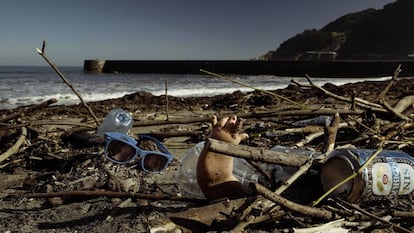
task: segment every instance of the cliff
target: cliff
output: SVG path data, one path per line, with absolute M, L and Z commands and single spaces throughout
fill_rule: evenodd
M 258 59 L 263 60 L 373 60 L 396 59 L 409 59 L 408 54 L 414 53 L 414 11 L 414 1 L 410 0 L 398 0 L 394 2 L 386 5 L 380 10 L 370 9 L 345 15 L 330 23 L 319 30 L 315 29 L 306 30 L 285 41 L 274 51 L 270 51 Z

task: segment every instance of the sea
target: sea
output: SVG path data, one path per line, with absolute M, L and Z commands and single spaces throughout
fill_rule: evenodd
M 305 77 L 297 77 L 266 75 L 225 75 L 226 79 L 203 73 L 197 74 L 168 74 L 106 73 L 93 74 L 84 72 L 82 67 L 59 67 L 60 71 L 71 85 L 66 84 L 56 71 L 48 66 L 0 66 L 0 109 L 12 109 L 21 106 L 28 106 L 41 103 L 52 98 L 58 99 L 57 105 L 79 104 L 80 100 L 72 90 L 71 87 L 77 91 L 86 102 L 117 98 L 133 93 L 142 91 L 149 92 L 156 96 L 166 94 L 179 97 L 200 96 L 210 96 L 231 93 L 235 91 L 250 92 L 255 88 L 267 90 L 273 90 L 285 88 L 294 80 L 301 83 L 308 83 Z M 330 83 L 337 85 L 368 80 L 387 80 L 392 77 L 368 78 L 333 78 L 311 77 L 313 82 L 319 85 Z

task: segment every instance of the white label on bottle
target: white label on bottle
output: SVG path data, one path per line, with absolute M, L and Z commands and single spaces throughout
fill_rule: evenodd
M 408 164 L 402 163 L 398 163 L 398 165 L 400 172 L 401 182 L 399 193 L 401 195 L 405 195 L 411 193 L 414 189 L 414 171 L 413 167 Z
M 392 185 L 392 171 L 390 165 L 387 163 L 374 163 L 372 167 L 372 191 L 374 195 L 388 195 L 391 193 Z
M 372 193 L 375 195 L 405 195 L 411 193 L 414 189 L 414 171 L 413 167 L 408 164 L 402 163 L 388 162 L 390 163 L 377 163 L 373 164 L 372 169 Z

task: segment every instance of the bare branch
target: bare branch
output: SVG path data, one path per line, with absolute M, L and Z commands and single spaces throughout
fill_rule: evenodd
M 64 82 L 66 84 L 70 87 L 73 92 L 77 95 L 80 100 L 82 104 L 89 112 L 95 121 L 96 123 L 96 129 L 100 123 L 98 119 L 95 115 L 92 110 L 88 105 L 83 99 L 81 95 L 75 89 L 71 83 L 67 80 L 63 74 L 58 68 L 57 66 L 50 61 L 48 57 L 45 56 L 44 52 L 46 43 L 45 40 L 43 42 L 42 49 L 39 53 L 39 49 L 37 49 L 38 52 L 40 56 L 42 56 L 46 62 L 50 65 L 61 78 Z

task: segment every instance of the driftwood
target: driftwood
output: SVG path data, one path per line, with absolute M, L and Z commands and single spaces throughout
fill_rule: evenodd
M 12 155 L 18 152 L 21 146 L 25 140 L 27 136 L 27 131 L 26 127 L 22 127 L 22 131 L 21 134 L 15 144 L 5 152 L 4 153 L 0 155 L 0 163 L 7 159 L 8 158 Z
M 93 112 L 89 105 L 83 100 L 83 98 L 80 93 L 76 91 L 76 90 L 71 83 L 67 80 L 63 74 L 55 64 L 51 62 L 49 58 L 45 55 L 45 50 L 46 42 L 47 41 L 43 40 L 42 48 L 41 50 L 37 48 L 36 49 L 39 55 L 44 58 L 45 61 L 51 66 L 64 82 L 64 83 L 68 85 L 71 89 L 77 96 L 80 100 L 82 104 L 88 111 L 91 115 L 93 119 L 94 119 L 96 123 L 96 128 L 100 124 L 99 120 Z
M 325 94 L 336 99 L 346 102 L 351 103 L 355 102 L 354 103 L 354 104 L 360 107 L 370 109 L 374 111 L 382 112 L 386 112 L 386 111 L 381 105 L 364 100 L 356 97 L 354 98 L 348 98 L 336 95 L 337 94 L 332 93 L 325 89 L 313 83 L 308 75 L 306 75 L 306 77 L 311 86 L 321 91 Z
M 412 95 L 410 96 L 406 96 L 397 102 L 397 103 L 393 108 L 395 112 L 400 113 L 401 113 L 410 107 L 413 107 L 414 109 L 414 96 Z
M 252 86 L 236 80 L 231 79 L 225 76 L 202 69 L 200 69 L 200 71 L 213 76 L 229 81 L 237 84 L 241 86 L 248 87 L 266 94 L 275 96 L 281 99 L 285 100 L 294 105 L 298 106 L 303 109 L 310 109 L 307 106 L 291 100 L 290 99 L 272 92 Z
M 326 219 L 330 219 L 333 217 L 333 213 L 327 210 L 325 210 L 318 208 L 301 205 L 294 202 L 288 200 L 280 196 L 275 193 L 268 190 L 268 189 L 261 185 L 256 183 L 255 188 L 258 193 L 262 195 L 266 198 L 284 207 L 309 216 L 321 218 Z
M 295 154 L 288 154 L 281 152 L 274 151 L 265 149 L 252 147 L 243 145 L 238 145 L 238 146 L 228 143 L 209 138 L 206 143 L 208 150 L 213 152 L 241 158 L 249 159 L 255 161 L 260 161 L 262 162 L 279 164 L 287 166 L 299 167 L 306 163 L 309 157 Z
M 340 119 L 339 114 L 336 113 L 334 116 L 332 121 L 330 125 L 324 127 L 324 129 L 325 141 L 323 150 L 325 153 L 329 153 L 330 152 L 334 149 L 337 133 L 339 127 Z
M 385 220 L 369 212 L 362 209 L 355 204 L 352 204 L 342 200 L 338 200 L 340 203 L 345 205 L 346 207 L 351 208 L 367 216 L 380 222 L 382 222 L 391 225 L 394 229 L 398 231 L 399 232 L 410 233 L 413 231 L 404 228 L 398 225 Z
M 332 109 L 326 108 L 327 109 L 309 110 L 295 110 L 273 111 L 261 112 L 245 113 L 241 113 L 236 115 L 240 118 L 258 118 L 258 119 L 262 118 L 284 116 L 310 116 L 329 115 L 333 115 L 338 112 L 341 115 L 360 115 L 364 113 L 363 111 L 357 110 L 336 109 Z M 208 117 L 191 118 L 187 119 L 170 120 L 166 121 L 167 120 L 162 120 L 134 121 L 133 127 L 155 126 L 158 125 L 181 124 L 186 124 L 204 122 L 210 122 L 211 119 L 209 115 Z
M 42 198 L 65 197 L 96 197 L 103 196 L 117 198 L 133 198 L 153 200 L 170 200 L 188 202 L 201 203 L 205 203 L 205 200 L 196 199 L 192 198 L 187 198 L 178 196 L 164 195 L 137 193 L 122 192 L 114 191 L 107 191 L 98 190 L 94 191 L 68 191 L 58 192 L 38 193 L 26 194 L 25 197 L 28 198 Z
M 385 100 L 386 99 L 381 98 L 380 100 L 380 104 L 389 112 L 393 115 L 403 120 L 410 121 L 412 120 L 410 118 L 405 116 L 399 112 L 395 111 Z
M 29 112 L 43 108 L 52 104 L 56 103 L 58 101 L 54 98 L 53 98 L 46 101 L 36 105 L 24 108 L 18 112 L 7 116 L 1 119 L 0 118 L 0 122 L 5 122 L 16 118 L 25 113 L 29 113 Z
M 91 129 L 95 129 L 95 126 L 87 123 L 83 123 L 70 121 L 66 120 L 52 120 L 54 121 L 48 120 L 34 120 L 36 121 L 31 121 L 26 124 L 29 125 L 62 125 L 77 126 Z
M 393 84 L 396 80 L 398 76 L 401 71 L 401 64 L 399 64 L 395 71 L 393 76 L 391 80 L 390 80 L 388 84 L 384 89 L 379 95 L 379 99 L 385 98 L 386 95 L 391 88 Z
M 104 196 L 116 198 L 132 198 L 154 200 L 180 201 L 192 203 L 183 212 L 177 212 L 177 205 L 167 210 L 175 212 L 166 214 L 170 218 L 163 229 L 173 229 L 177 224 L 186 228 L 199 230 L 205 227 L 206 231 L 212 231 L 211 225 L 232 222 L 235 227 L 232 232 L 240 232 L 250 225 L 264 222 L 278 224 L 275 220 L 279 220 L 283 217 L 294 219 L 298 222 L 292 229 L 299 232 L 310 232 L 321 228 L 307 228 L 316 224 L 300 220 L 305 215 L 312 216 L 322 221 L 332 220 L 333 228 L 324 228 L 327 232 L 336 229 L 341 230 L 341 227 L 355 227 L 359 222 L 348 222 L 351 218 L 346 221 L 336 220 L 345 216 L 355 216 L 356 221 L 361 220 L 359 212 L 373 220 L 372 224 L 378 223 L 379 219 L 350 206 L 340 212 L 336 209 L 323 206 L 314 207 L 302 205 L 281 196 L 288 187 L 311 168 L 318 168 L 327 152 L 316 158 L 293 154 L 286 154 L 257 147 L 239 146 L 230 145 L 220 141 L 210 139 L 206 142 L 210 150 L 228 155 L 245 159 L 298 167 L 298 171 L 274 191 L 256 184 L 256 191 L 263 195 L 252 198 L 245 198 L 233 200 L 224 200 L 206 205 L 206 201 L 197 199 L 178 196 L 102 191 L 69 191 L 45 193 L 35 193 L 24 196 L 28 198 L 81 197 L 93 197 Z M 289 116 L 295 116 L 336 115 L 330 125 L 318 126 L 307 126 L 287 129 L 279 128 L 275 131 L 277 136 L 293 134 L 306 134 L 307 140 L 301 141 L 302 145 L 308 144 L 317 137 L 325 136 L 324 150 L 328 152 L 334 148 L 337 130 L 354 127 L 361 132 L 362 136 L 357 137 L 376 142 L 388 139 L 390 143 L 409 143 L 414 125 L 413 121 L 393 122 L 378 118 L 373 120 L 380 122 L 375 129 L 371 129 L 373 121 L 365 122 L 365 111 L 360 110 L 332 109 L 320 109 L 316 110 L 304 109 L 296 110 L 291 108 L 266 112 L 236 114 L 240 117 L 247 118 L 266 118 L 289 119 L 284 127 L 290 124 Z M 59 144 L 63 138 L 55 139 L 52 144 L 50 138 L 57 135 L 55 131 L 40 132 L 36 138 L 29 138 L 37 144 L 41 144 L 46 141 L 45 147 L 51 144 L 52 154 L 64 150 L 69 154 L 71 149 L 63 148 Z M 210 116 L 172 121 L 136 121 L 134 126 L 180 124 L 210 121 Z M 393 113 L 383 106 L 359 99 L 355 95 L 351 98 L 346 100 L 358 107 L 380 110 L 382 116 L 388 113 L 393 117 Z M 13 127 L 19 127 L 33 125 L 69 125 L 85 127 L 89 130 L 94 128 L 92 124 L 74 123 L 67 121 L 34 121 L 26 122 Z M 394 111 L 401 113 L 411 106 L 414 98 L 409 96 L 402 99 L 393 107 Z M 159 138 L 181 136 L 189 136 L 202 132 L 196 130 L 188 134 L 184 133 L 156 133 L 152 135 Z M 408 211 L 398 211 L 390 210 L 389 215 L 405 218 L 412 218 L 412 213 Z M 391 226 L 397 231 L 406 232 L 407 229 L 401 229 L 397 224 L 391 225 L 390 221 L 381 221 L 381 223 Z M 32 160 L 43 159 L 32 154 L 27 157 Z M 88 176 L 84 176 L 73 181 L 68 181 L 67 185 L 78 181 Z M 354 118 L 346 122 L 338 122 L 342 119 Z M 155 232 L 157 228 L 154 224 L 150 229 Z M 89 170 L 95 168 L 85 165 Z M 351 139 L 351 143 L 356 141 L 358 139 Z M 320 227 L 328 227 L 329 223 Z M 72 162 L 65 158 L 66 163 Z M 303 229 L 297 229 L 298 224 Z M 390 81 L 388 90 L 392 86 Z M 182 208 L 182 202 L 178 208 Z M 348 210 L 354 210 L 359 214 Z
M 345 219 L 339 219 L 319 226 L 307 228 L 293 228 L 293 232 L 296 233 L 315 233 L 320 232 L 341 233 L 347 233 L 350 231 L 347 229 L 344 228 L 346 227 L 355 227 L 360 225 L 361 224 L 357 222 L 353 222 L 345 221 Z

